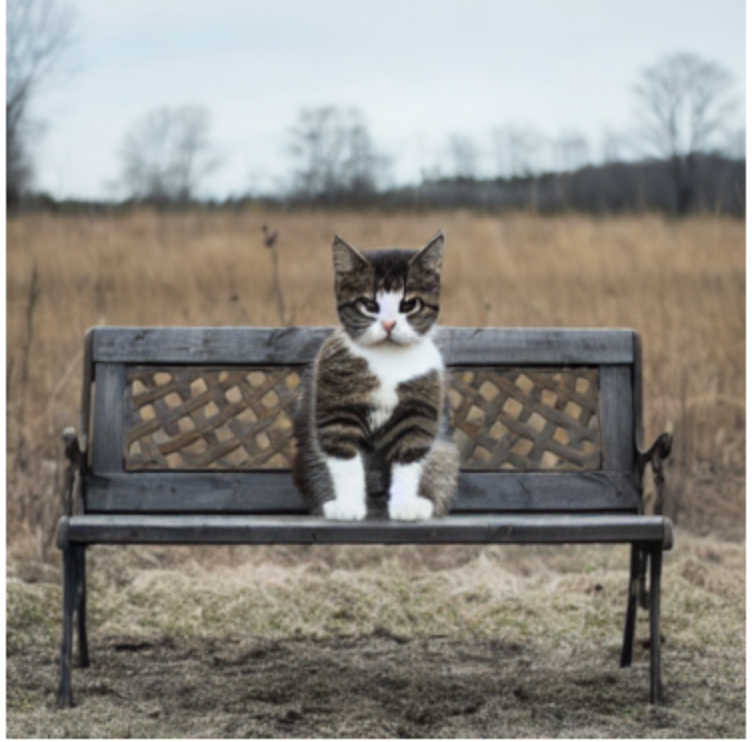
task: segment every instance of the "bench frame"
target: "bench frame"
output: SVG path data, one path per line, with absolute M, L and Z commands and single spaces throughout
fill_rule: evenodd
M 647 449 L 643 437 L 641 342 L 633 330 L 440 328 L 435 337 L 448 366 L 598 366 L 600 374 L 599 409 L 603 467 L 593 472 L 461 471 L 458 499 L 449 516 L 420 523 L 396 523 L 381 519 L 342 524 L 307 515 L 288 471 L 198 472 L 126 472 L 123 464 L 126 384 L 125 366 L 142 364 L 238 366 L 303 366 L 311 361 L 330 328 L 130 328 L 98 327 L 86 334 L 80 427 L 67 429 L 63 435 L 68 465 L 65 478 L 65 514 L 58 525 L 57 545 L 63 552 L 63 628 L 58 705 L 72 707 L 73 626 L 77 625 L 79 666 L 89 667 L 86 610 L 86 548 L 94 544 L 416 544 L 629 543 L 631 547 L 628 595 L 620 666 L 632 664 L 637 604 L 650 611 L 650 703 L 662 702 L 660 647 L 660 589 L 663 551 L 673 548 L 672 522 L 662 516 L 663 462 L 671 452 L 672 437 L 665 432 Z M 653 515 L 644 514 L 642 482 L 648 464 L 652 470 L 658 493 Z

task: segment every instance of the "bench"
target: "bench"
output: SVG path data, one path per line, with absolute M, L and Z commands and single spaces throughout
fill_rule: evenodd
M 640 336 L 630 330 L 440 328 L 435 337 L 447 363 L 448 398 L 454 434 L 462 459 L 458 496 L 448 517 L 413 524 L 380 520 L 340 523 L 309 516 L 289 474 L 292 449 L 291 418 L 302 373 L 330 328 L 152 328 L 96 327 L 86 335 L 80 428 L 66 430 L 65 514 L 58 524 L 57 545 L 63 552 L 63 627 L 58 704 L 70 708 L 74 618 L 77 628 L 80 666 L 89 666 L 86 618 L 86 547 L 97 544 L 427 544 L 623 543 L 632 545 L 621 666 L 631 665 L 637 604 L 650 610 L 650 703 L 661 702 L 660 629 L 660 587 L 663 551 L 672 548 L 672 523 L 660 515 L 660 496 L 652 515 L 644 513 L 643 474 L 650 464 L 661 492 L 662 462 L 671 451 L 671 437 L 663 433 L 649 449 L 643 446 Z

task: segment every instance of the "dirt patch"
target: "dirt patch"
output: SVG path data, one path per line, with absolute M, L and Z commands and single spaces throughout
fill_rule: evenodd
M 19 564 L 9 565 L 7 734 L 16 737 L 126 736 L 215 737 L 740 737 L 745 735 L 745 546 L 679 534 L 676 550 L 666 556 L 663 610 L 665 706 L 648 706 L 647 621 L 639 615 L 633 668 L 618 669 L 629 551 L 623 547 L 433 548 L 336 547 L 215 550 L 211 561 L 204 550 L 94 548 L 91 557 L 91 668 L 73 670 L 75 709 L 55 709 L 61 592 L 57 583 L 19 579 Z

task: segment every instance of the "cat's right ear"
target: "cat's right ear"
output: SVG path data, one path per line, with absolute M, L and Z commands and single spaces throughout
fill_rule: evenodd
M 364 265 L 369 265 L 369 261 L 358 249 L 351 245 L 341 237 L 335 234 L 332 245 L 333 253 L 334 265 L 336 272 L 348 272 Z
M 445 237 L 443 231 L 440 230 L 430 241 L 419 250 L 415 254 L 409 261 L 409 265 L 419 265 L 426 269 L 440 273 L 442 265 L 445 245 Z

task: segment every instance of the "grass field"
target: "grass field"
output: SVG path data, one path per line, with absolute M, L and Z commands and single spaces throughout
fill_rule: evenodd
M 637 736 L 735 736 L 743 733 L 744 550 L 745 478 L 745 223 L 713 216 L 674 221 L 655 216 L 592 218 L 583 216 L 481 215 L 462 211 L 418 214 L 267 212 L 251 209 L 240 212 L 161 214 L 147 210 L 111 216 L 28 215 L 9 219 L 7 230 L 8 455 L 7 538 L 9 553 L 9 733 L 26 735 L 233 735 L 400 734 L 482 736 L 567 734 Z M 679 547 L 666 566 L 666 675 L 673 688 L 667 708 L 647 713 L 645 663 L 626 674 L 615 671 L 628 559 L 618 549 L 601 551 L 408 551 L 392 558 L 352 547 L 329 555 L 297 550 L 177 550 L 174 557 L 150 549 L 104 550 L 93 562 L 92 643 L 100 668 L 76 677 L 87 703 L 63 716 L 52 713 L 60 589 L 53 533 L 60 510 L 59 432 L 77 421 L 83 332 L 91 324 L 258 325 L 334 324 L 330 247 L 334 231 L 361 247 L 422 245 L 440 227 L 448 234 L 441 321 L 446 325 L 634 327 L 644 336 L 646 437 L 671 428 L 677 437 L 668 475 L 667 512 L 680 527 Z M 298 663 L 328 663 L 345 685 L 310 689 L 309 712 L 289 701 L 297 689 L 280 664 L 278 681 L 284 704 L 249 694 L 229 697 L 228 718 L 206 726 L 191 712 L 184 727 L 177 721 L 191 702 L 185 687 L 135 682 L 148 658 L 163 674 L 212 672 L 217 694 L 230 676 L 250 680 L 258 661 L 280 653 L 288 657 L 291 674 Z M 360 703 L 352 677 L 361 671 L 378 685 L 392 683 L 404 706 L 381 705 L 372 728 L 332 706 L 337 693 Z M 262 223 L 280 233 L 276 248 L 286 316 L 280 317 L 271 252 L 262 243 Z M 482 703 L 473 684 L 486 652 L 495 656 L 496 686 L 478 686 L 497 700 Z M 435 692 L 425 685 L 444 660 L 458 672 Z M 427 599 L 410 615 L 392 608 L 416 590 Z M 134 716 L 118 717 L 110 705 L 135 708 Z M 338 654 L 343 633 L 356 648 Z M 211 655 L 210 669 L 189 663 Z
M 663 664 L 666 704 L 648 706 L 648 627 L 645 613 L 639 610 L 633 667 L 620 670 L 619 659 L 629 556 L 627 547 L 296 547 L 216 549 L 211 553 L 178 547 L 155 549 L 94 548 L 90 559 L 91 668 L 73 670 L 75 708 L 64 713 L 54 708 L 60 631 L 58 570 L 20 561 L 11 564 L 8 592 L 7 732 L 9 737 L 492 737 L 624 737 L 743 738 L 745 734 L 745 546 L 680 532 L 674 552 L 667 553 L 662 606 Z

